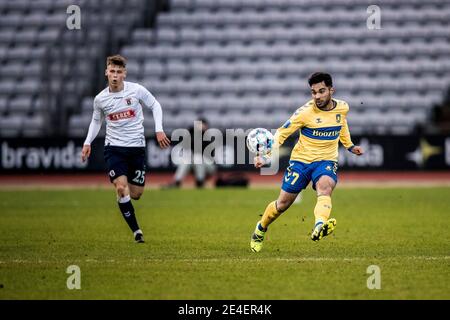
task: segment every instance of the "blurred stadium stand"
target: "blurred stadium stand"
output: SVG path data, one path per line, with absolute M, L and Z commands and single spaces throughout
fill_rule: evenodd
M 306 80 L 309 74 L 320 69 L 333 74 L 337 97 L 348 101 L 352 109 L 349 118 L 352 134 L 410 134 L 431 121 L 433 106 L 442 102 L 450 81 L 450 0 L 381 0 L 376 2 L 381 9 L 381 30 L 369 30 L 366 25 L 368 14 L 365 9 L 374 1 L 364 0 L 280 0 L 274 1 L 252 0 L 170 0 L 170 10 L 160 12 L 154 25 L 148 21 L 157 11 L 156 1 L 133 0 L 85 1 L 20 0 L 12 1 L 0 0 L 0 114 L 0 135 L 4 137 L 60 135 L 82 137 L 86 134 L 92 113 L 92 98 L 105 84 L 103 73 L 105 56 L 118 51 L 128 58 L 128 80 L 141 82 L 158 98 L 164 109 L 164 125 L 167 130 L 190 126 L 193 120 L 204 115 L 214 128 L 279 127 L 310 95 Z M 82 12 L 82 30 L 70 31 L 66 29 L 66 7 L 71 4 L 79 4 Z M 152 131 L 153 123 L 151 112 L 146 111 L 145 127 Z

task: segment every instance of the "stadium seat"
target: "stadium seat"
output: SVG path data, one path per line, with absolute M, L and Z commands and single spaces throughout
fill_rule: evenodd
M 23 136 L 26 137 L 34 137 L 42 135 L 43 132 L 45 132 L 45 125 L 44 116 L 40 114 L 36 114 L 38 115 L 29 116 L 24 118 L 23 127 Z
M 22 95 L 17 97 L 10 100 L 8 110 L 10 114 L 15 114 L 13 115 L 20 114 L 27 114 L 32 108 L 32 100 L 31 96 L 22 96 Z
M 7 110 L 8 103 L 8 99 L 6 95 L 0 95 L 0 116 L 2 116 Z
M 0 133 L 2 137 L 17 137 L 20 135 L 23 124 L 24 118 L 22 115 L 11 115 L 11 116 L 4 117 L 6 116 L 0 118 Z
M 84 115 L 80 115 L 82 116 L 75 115 L 70 118 L 69 125 L 69 133 L 71 137 L 85 137 L 87 133 L 92 117 L 92 114 L 88 115 L 86 114 Z

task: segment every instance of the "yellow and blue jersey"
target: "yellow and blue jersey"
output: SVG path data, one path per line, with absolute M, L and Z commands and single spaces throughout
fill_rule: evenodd
M 333 161 L 337 161 L 338 157 L 338 145 L 340 140 L 346 149 L 350 149 L 353 145 L 347 123 L 346 117 L 349 110 L 349 106 L 344 100 L 332 99 L 335 103 L 335 107 L 333 109 L 326 111 L 319 109 L 315 104 L 314 100 L 311 100 L 296 110 L 294 114 L 287 120 L 283 126 L 278 129 L 275 135 L 275 149 L 283 144 L 287 138 L 297 130 L 300 130 L 300 135 L 298 141 L 292 151 L 290 160 L 295 161 L 299 161 L 307 164 L 313 162 L 326 160 Z

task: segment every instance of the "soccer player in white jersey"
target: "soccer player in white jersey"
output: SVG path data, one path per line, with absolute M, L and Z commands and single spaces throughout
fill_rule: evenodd
M 143 193 L 145 182 L 145 147 L 143 107 L 148 108 L 152 111 L 155 123 L 156 138 L 161 148 L 169 148 L 170 142 L 163 130 L 161 105 L 149 91 L 139 84 L 125 81 L 126 75 L 126 59 L 118 54 L 107 58 L 105 74 L 108 80 L 108 86 L 95 97 L 94 102 L 92 119 L 87 136 L 82 149 L 81 157 L 84 162 L 91 154 L 91 144 L 97 135 L 105 118 L 106 120 L 106 131 L 104 155 L 110 181 L 114 184 L 117 196 L 119 208 L 133 233 L 135 241 L 139 243 L 144 243 L 143 233 L 137 222 L 131 199 L 138 200 Z

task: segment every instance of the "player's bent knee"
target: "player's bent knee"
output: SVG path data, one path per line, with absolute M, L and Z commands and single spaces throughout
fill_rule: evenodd
M 334 182 L 329 181 L 325 180 L 326 181 L 319 181 L 316 186 L 316 190 L 318 195 L 331 196 L 334 186 Z
M 142 195 L 142 193 L 131 193 L 130 196 L 133 200 L 139 200 Z
M 134 200 L 139 200 L 143 193 L 144 192 L 144 188 L 137 187 L 132 185 L 130 185 L 130 197 Z
M 327 187 L 323 188 L 317 188 L 317 191 L 318 195 L 331 196 L 332 192 L 332 188 L 330 187 Z

